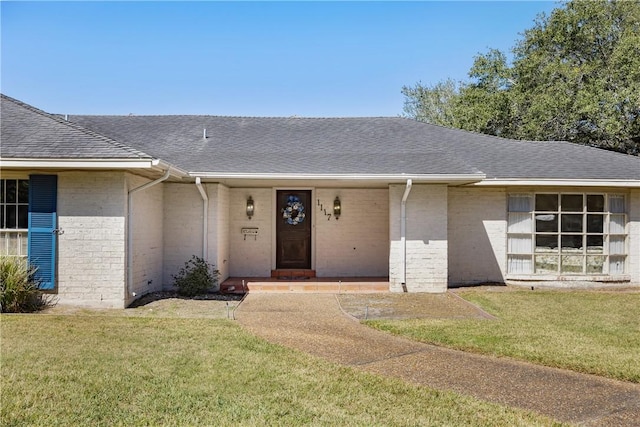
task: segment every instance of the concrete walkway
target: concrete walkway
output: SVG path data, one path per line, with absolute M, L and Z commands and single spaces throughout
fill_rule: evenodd
M 303 351 L 335 362 L 382 375 L 401 378 L 409 382 L 437 389 L 454 391 L 492 402 L 534 411 L 554 418 L 560 421 L 589 426 L 640 426 L 640 385 L 623 382 L 505 359 L 476 355 L 415 342 L 371 329 L 360 324 L 341 310 L 336 295 L 322 294 L 249 294 L 236 311 L 236 319 L 248 330 L 272 342 Z

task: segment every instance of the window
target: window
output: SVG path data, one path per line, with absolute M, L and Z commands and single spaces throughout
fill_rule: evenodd
M 605 194 L 555 193 L 537 193 L 535 194 L 510 194 L 508 202 L 508 272 L 512 274 L 585 275 L 609 275 L 624 274 L 626 257 L 626 215 L 624 195 Z
M 29 180 L 19 179 L 0 179 L 0 255 L 6 255 L 27 256 L 28 217 L 29 195 Z

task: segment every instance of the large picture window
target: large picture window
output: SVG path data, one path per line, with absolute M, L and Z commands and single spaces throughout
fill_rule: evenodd
M 23 179 L 0 179 L 0 255 L 6 255 L 27 256 L 28 219 L 29 195 L 29 180 Z
M 619 275 L 625 273 L 626 249 L 626 212 L 624 195 L 609 194 L 547 193 L 511 194 L 508 200 L 508 273 L 513 274 L 566 275 Z

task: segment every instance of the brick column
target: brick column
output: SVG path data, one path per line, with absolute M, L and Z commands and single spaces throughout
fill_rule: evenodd
M 406 283 L 403 287 L 401 282 L 402 272 L 402 253 L 404 249 L 400 237 L 400 205 L 405 188 L 402 184 L 389 186 L 390 218 L 390 246 L 389 269 L 390 291 L 395 292 L 415 292 L 445 292 L 447 288 L 448 266 L 447 231 L 447 197 L 448 189 L 445 184 L 421 185 L 414 184 L 406 204 Z

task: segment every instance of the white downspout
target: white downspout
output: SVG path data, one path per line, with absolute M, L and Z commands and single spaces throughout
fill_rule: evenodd
M 133 228 L 132 224 L 133 202 L 133 194 L 151 187 L 169 178 L 171 171 L 169 167 L 162 177 L 128 191 L 127 216 L 127 272 L 126 293 L 126 297 L 130 296 L 130 291 L 133 284 Z M 134 293 L 132 296 L 136 296 Z
M 205 261 L 208 261 L 208 200 L 209 200 L 205 190 L 202 185 L 200 177 L 196 177 L 195 185 L 196 185 L 200 193 L 203 200 L 203 233 L 202 252 L 202 256 Z
M 412 179 L 408 179 L 406 183 L 406 187 L 402 198 L 401 205 L 401 222 L 400 226 L 401 252 L 401 285 L 403 285 L 403 289 L 406 289 L 406 202 L 412 187 Z

